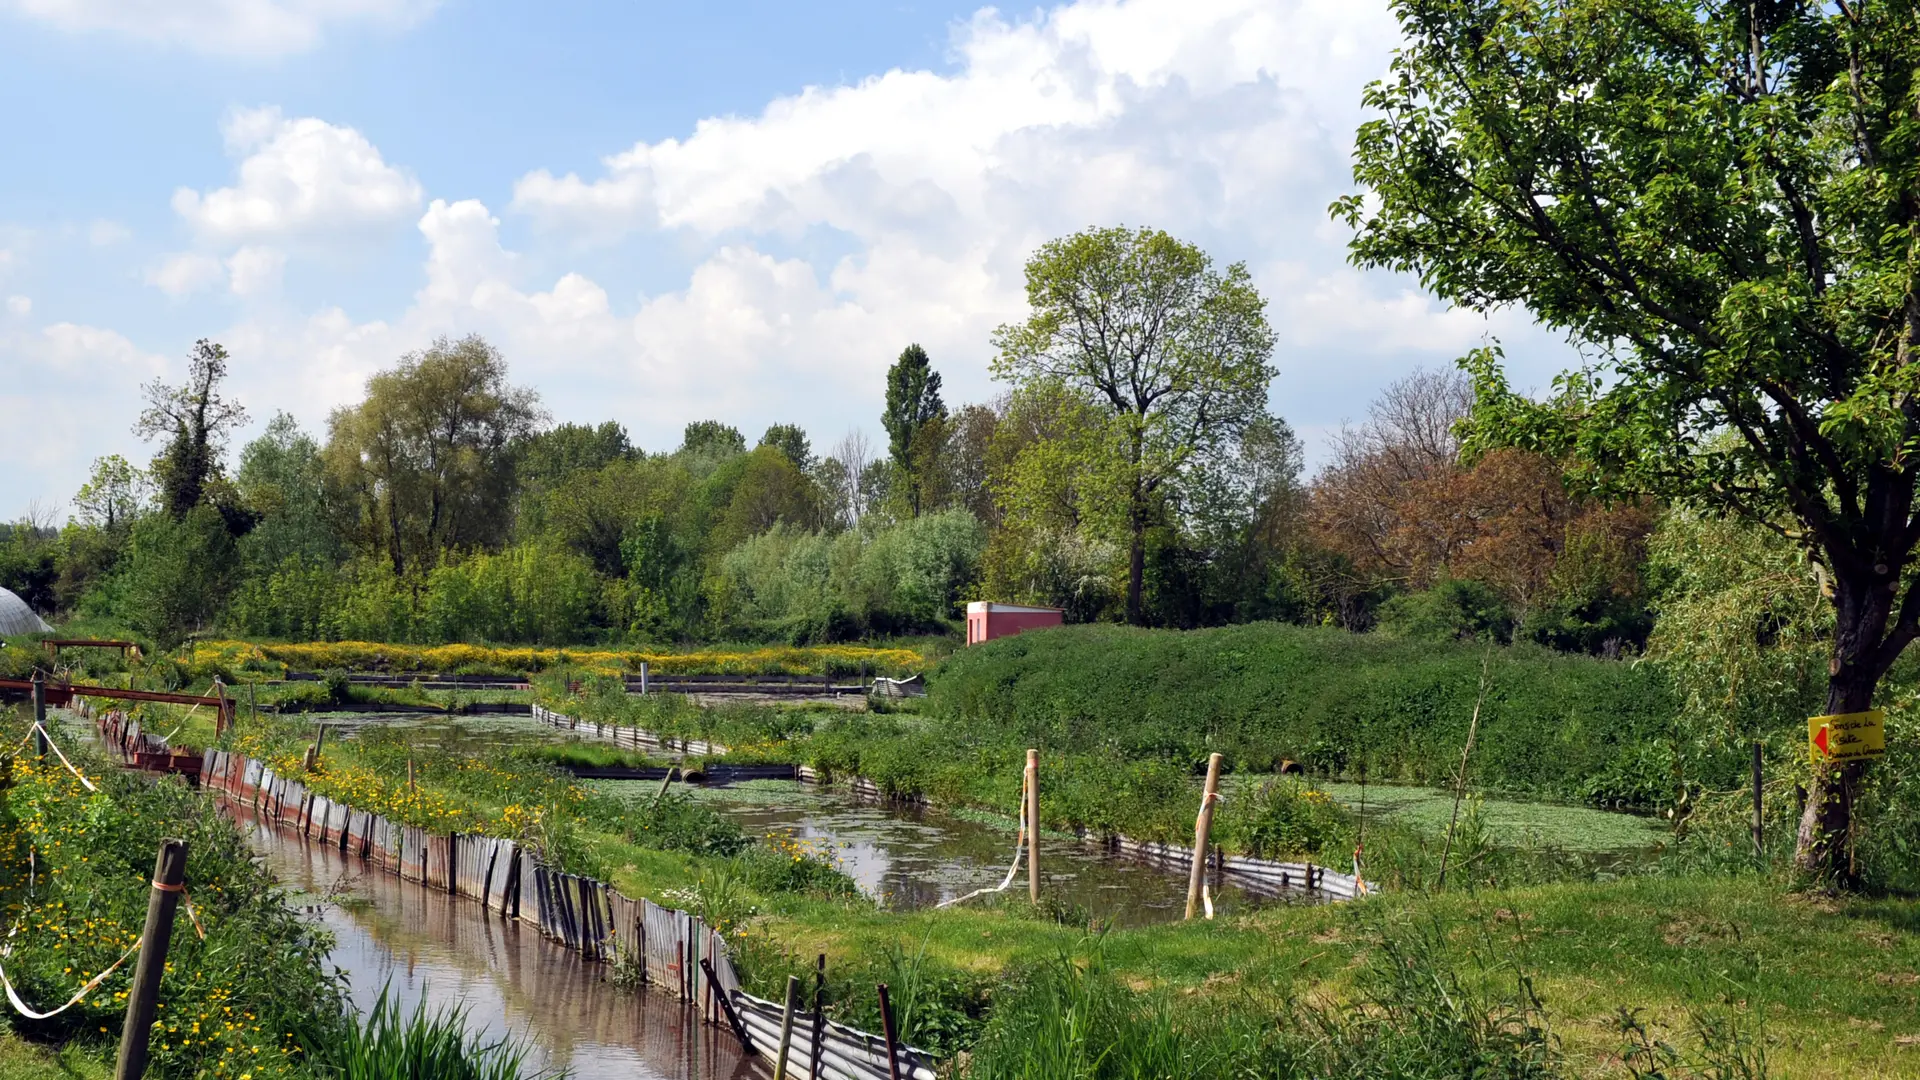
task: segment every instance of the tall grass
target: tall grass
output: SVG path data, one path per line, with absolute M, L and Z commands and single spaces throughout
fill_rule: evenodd
M 1479 1080 L 1558 1080 L 1576 1075 L 1579 1067 L 1564 1056 L 1528 973 L 1504 959 L 1512 951 L 1484 935 L 1479 943 L 1464 945 L 1438 923 L 1375 924 L 1367 933 L 1373 945 L 1343 1001 L 1302 1000 L 1261 988 L 1228 986 L 1196 999 L 1133 987 L 1107 969 L 1098 946 L 1082 957 L 1061 956 L 1001 995 L 962 1075 L 968 1080 L 1165 1080 L 1201 1076 L 1233 1077 L 1237 1080 L 1432 1080 L 1458 1077 Z M 1754 1022 L 1731 1012 L 1692 1011 L 1685 1031 L 1673 1037 L 1657 1033 L 1631 1011 L 1622 1010 L 1616 1028 L 1623 1041 L 1615 1057 L 1635 1077 L 1651 1080 L 1763 1080 L 1768 1074 L 1765 1038 Z
M 546 1069 L 528 1072 L 529 1044 L 509 1037 L 486 1043 L 469 1027 L 464 1007 L 445 1007 L 431 1010 L 423 1000 L 410 1014 L 404 1014 L 387 987 L 367 1014 L 357 1019 L 330 1054 L 332 1066 L 340 1080 L 529 1080 L 559 1077 L 565 1073 Z

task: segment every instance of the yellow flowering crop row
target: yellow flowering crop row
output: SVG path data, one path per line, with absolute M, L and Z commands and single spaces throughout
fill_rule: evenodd
M 218 665 L 232 668 L 278 664 L 294 670 L 375 670 L 449 672 L 471 669 L 507 672 L 535 672 L 557 667 L 576 667 L 603 675 L 637 671 L 643 660 L 655 674 L 829 674 L 859 670 L 879 673 L 920 671 L 927 659 L 913 649 L 836 645 L 800 647 L 778 646 L 739 651 L 712 650 L 681 652 L 615 649 L 567 649 L 524 647 L 493 647 L 462 644 L 419 646 L 352 641 L 287 644 L 262 644 L 223 640 L 196 642 L 193 648 L 193 665 Z

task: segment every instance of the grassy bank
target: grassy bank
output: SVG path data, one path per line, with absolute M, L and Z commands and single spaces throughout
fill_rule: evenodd
M 1482 1060 L 1487 1076 L 1616 1076 L 1637 1035 L 1620 1027 L 1621 1008 L 1682 1059 L 1663 1064 L 1667 1076 L 1722 1076 L 1701 1063 L 1716 1053 L 1752 1062 L 1764 1050 L 1774 1076 L 1920 1076 L 1920 1024 L 1909 1004 L 1920 967 L 1920 905 L 1904 900 L 1823 901 L 1798 897 L 1772 876 L 1694 872 L 1678 861 L 1665 873 L 1620 880 L 1481 887 L 1472 872 L 1453 877 L 1455 892 L 1410 887 L 1350 906 L 1269 908 L 1219 922 L 1090 931 L 1085 913 L 1012 901 L 938 911 L 888 912 L 853 894 L 807 852 L 758 843 L 679 798 L 618 800 L 582 793 L 531 754 L 473 763 L 457 746 L 429 753 L 374 732 L 330 747 L 310 785 L 406 818 L 405 759 L 414 754 L 417 806 L 435 800 L 457 808 L 456 816 L 413 820 L 507 828 L 515 806 L 538 809 L 517 835 L 631 894 L 693 909 L 729 931 L 751 990 L 776 999 L 787 975 L 810 973 L 816 953 L 829 955 L 831 1012 L 840 1020 L 875 1028 L 874 982 L 888 982 L 909 1039 L 940 1050 L 973 1052 L 971 1077 L 1105 1077 L 1169 1040 L 1186 1049 L 1181 1060 L 1234 1076 L 1444 1076 Z M 1063 1073 L 1014 1049 L 1058 1044 L 1115 1063 Z M 1070 1008 L 1084 1008 L 1091 1026 L 1055 1038 L 1021 1026 L 1022 1020 Z M 255 731 L 253 749 L 280 738 L 280 763 L 303 742 L 291 724 L 269 738 Z M 1421 986 L 1445 989 L 1448 1012 L 1430 995 Z
M 144 923 L 154 856 L 162 836 L 188 842 L 185 885 L 192 908 L 177 920 L 170 939 L 147 1075 L 160 1080 L 382 1080 L 400 1074 L 423 1080 L 512 1080 L 526 1074 L 514 1043 L 488 1050 L 456 1014 L 358 1017 L 348 1009 L 343 984 L 323 966 L 331 935 L 290 907 L 283 893 L 258 864 L 240 831 L 181 781 L 121 772 L 80 740 L 61 738 L 64 753 L 97 790 L 91 790 L 55 756 L 42 761 L 22 744 L 26 724 L 10 714 L 0 719 L 0 744 L 16 748 L 0 756 L 0 901 L 11 923 L 6 972 L 22 998 L 43 1012 L 59 1004 L 124 955 L 126 962 L 72 1007 L 39 1021 L 11 1011 L 0 1044 L 0 1080 L 32 1076 L 104 1077 L 120 1036 L 134 960 L 130 950 Z M 398 1073 L 386 1066 L 395 1062 L 412 1064 Z

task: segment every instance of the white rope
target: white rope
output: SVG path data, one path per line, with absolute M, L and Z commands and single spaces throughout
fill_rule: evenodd
M 1021 822 L 1017 830 L 1016 847 L 1013 860 L 1003 881 L 996 887 L 979 889 L 964 895 L 935 904 L 936 909 L 948 907 L 985 894 L 1002 892 L 1009 888 L 1017 873 L 1026 844 L 1026 832 L 1024 818 L 1026 803 L 1025 784 L 1023 780 L 1023 792 L 1020 809 Z
M 173 735 L 177 734 L 185 725 L 185 724 L 203 703 L 197 701 L 188 711 L 174 730 L 159 738 L 164 743 L 168 743 Z
M 48 744 L 66 767 L 83 785 L 89 792 L 98 792 L 97 787 L 76 768 L 66 757 L 50 734 L 37 721 L 32 725 L 45 736 Z

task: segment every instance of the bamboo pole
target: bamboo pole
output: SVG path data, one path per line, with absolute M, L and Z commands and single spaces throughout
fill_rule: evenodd
M 1041 879 L 1039 868 L 1038 835 L 1039 831 L 1038 786 L 1038 750 L 1030 747 L 1027 751 L 1026 778 L 1027 797 L 1026 802 L 1028 859 L 1030 903 L 1038 904 Z
M 182 894 L 187 845 L 182 839 L 162 839 L 157 855 L 141 945 L 131 985 L 114 1080 L 140 1080 L 144 1075 L 148 1061 L 149 1041 L 177 905 Z
M 1222 754 L 1215 752 L 1209 756 L 1202 804 L 1196 819 L 1194 846 L 1185 911 L 1185 920 L 1192 920 L 1200 902 L 1205 872 L 1205 861 L 1215 803 L 1218 797 L 1218 786 Z
M 798 1004 L 800 989 L 800 980 L 791 974 L 788 978 L 777 1053 L 773 1075 L 773 1080 L 785 1080 L 787 1064 L 793 1030 L 794 1017 Z

